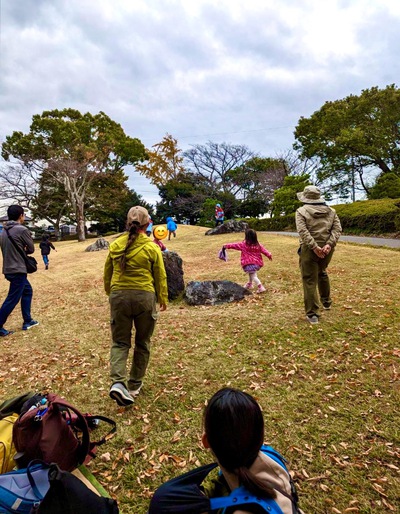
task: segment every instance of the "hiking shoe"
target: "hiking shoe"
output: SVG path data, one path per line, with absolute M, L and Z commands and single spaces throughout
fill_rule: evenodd
M 115 383 L 110 387 L 109 395 L 112 399 L 116 401 L 118 405 L 123 406 L 128 406 L 133 404 L 134 400 L 125 386 L 121 383 Z
M 48 264 L 45 265 L 45 270 L 48 270 L 49 268 Z
M 251 289 L 253 287 L 251 282 L 247 282 L 243 287 L 247 289 Z
M 10 335 L 14 333 L 14 331 L 9 331 L 6 329 L 2 327 L 1 329 L 0 327 L 0 337 L 5 337 Z
M 326 310 L 330 310 L 331 308 L 331 304 L 326 303 L 324 304 L 323 305 L 323 309 Z
M 23 323 L 22 330 L 28 330 L 33 327 L 39 325 L 39 322 L 34 320 L 29 321 L 31 322 L 27 322 Z
M 315 325 L 313 324 L 317 324 L 319 323 L 318 316 L 314 315 L 309 315 L 311 316 L 306 316 L 306 318 L 309 323 Z
M 142 384 L 140 384 L 137 388 L 130 390 L 129 389 L 129 394 L 134 398 L 139 395 L 140 391 L 142 387 Z
M 261 284 L 259 284 L 257 288 L 257 293 L 262 293 L 266 291 L 265 287 Z

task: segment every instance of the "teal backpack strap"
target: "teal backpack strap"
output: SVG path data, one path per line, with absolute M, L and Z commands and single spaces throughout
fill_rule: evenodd
M 283 512 L 274 499 L 270 498 L 259 498 L 253 495 L 242 486 L 240 486 L 232 491 L 229 496 L 214 498 L 210 498 L 210 510 L 213 511 L 220 509 L 225 509 L 229 507 L 234 507 L 238 509 L 246 508 L 244 510 L 249 510 L 252 506 L 257 507 L 257 513 L 260 507 L 266 512 L 270 514 L 283 514 Z
M 261 451 L 272 459 L 282 467 L 288 472 L 288 470 L 286 466 L 286 461 L 283 456 L 272 447 L 267 445 L 262 445 L 261 450 L 260 448 Z

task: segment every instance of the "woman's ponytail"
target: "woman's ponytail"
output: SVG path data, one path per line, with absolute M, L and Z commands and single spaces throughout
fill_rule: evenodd
M 238 478 L 241 485 L 242 485 L 250 492 L 256 496 L 276 498 L 276 492 L 273 488 L 266 485 L 264 481 L 262 481 L 245 466 L 241 466 L 234 471 Z
M 132 222 L 129 229 L 129 234 L 127 243 L 123 254 L 120 259 L 120 267 L 122 272 L 124 273 L 126 269 L 126 258 L 127 252 L 132 243 L 135 241 L 138 236 L 140 228 L 141 228 L 138 222 Z

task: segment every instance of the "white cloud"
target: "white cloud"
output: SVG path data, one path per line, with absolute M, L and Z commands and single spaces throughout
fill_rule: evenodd
M 327 100 L 334 100 L 376 85 L 383 87 L 398 80 L 400 69 L 397 53 L 400 18 L 400 2 L 394 0 L 282 0 L 278 3 L 271 0 L 167 0 L 51 0 L 26 0 L 20 2 L 1 0 L 1 77 L 0 94 L 1 138 L 15 130 L 28 130 L 32 115 L 48 109 L 70 107 L 95 113 L 101 110 L 120 123 L 128 134 L 140 138 L 147 147 L 160 141 L 167 131 L 174 135 L 182 148 L 211 139 L 246 145 L 266 155 L 273 155 L 292 146 L 294 128 L 300 116 L 308 116 Z M 132 176 L 131 184 L 154 203 L 156 189 L 141 177 Z

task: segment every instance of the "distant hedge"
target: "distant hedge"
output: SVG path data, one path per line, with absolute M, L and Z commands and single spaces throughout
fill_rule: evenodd
M 289 215 L 270 218 L 259 219 L 253 218 L 244 220 L 249 224 L 249 227 L 257 231 L 296 231 L 295 222 L 295 214 L 289 214 Z
M 380 199 L 378 200 L 359 201 L 348 204 L 343 204 L 332 206 L 336 211 L 340 219 L 343 228 L 343 232 L 349 234 L 392 234 L 400 231 L 400 199 Z M 265 219 L 246 219 L 250 227 L 256 230 L 265 231 L 295 231 L 295 214 Z
M 400 199 L 380 199 L 378 200 L 358 201 L 351 204 L 342 204 L 334 207 L 341 221 L 344 230 L 348 233 L 357 233 L 376 234 L 395 233 L 400 231 Z

